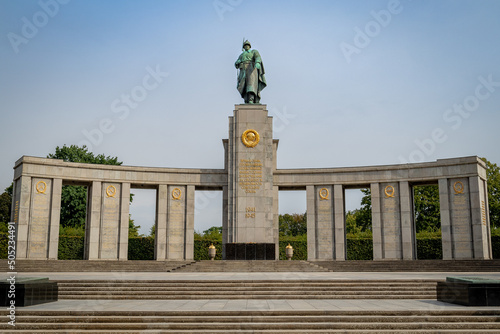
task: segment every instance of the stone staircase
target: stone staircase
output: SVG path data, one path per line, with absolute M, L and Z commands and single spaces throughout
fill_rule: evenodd
M 437 310 L 405 311 L 320 311 L 316 310 L 308 311 L 149 311 L 35 311 L 21 309 L 16 311 L 17 324 L 14 331 L 1 331 L 5 333 L 145 333 L 216 333 L 220 334 L 237 333 L 326 333 L 397 333 L 401 334 L 410 333 L 500 333 L 500 310 L 459 310 L 455 311 Z M 4 319 L 7 311 L 1 310 L 0 314 Z
M 311 262 L 305 261 L 264 261 L 260 260 L 244 261 L 234 261 L 236 260 L 227 261 L 221 260 L 223 261 L 199 261 L 175 270 L 177 272 L 328 272 L 330 270 Z
M 161 280 L 90 280 L 86 281 L 72 280 L 58 281 L 59 299 L 97 299 L 101 300 L 112 299 L 149 299 L 153 300 L 194 299 L 432 299 L 436 300 L 436 281 L 430 280 L 364 280 L 360 281 L 352 280 L 260 280 L 256 281 L 246 280 L 213 280 L 205 281 L 181 280 L 177 281 Z

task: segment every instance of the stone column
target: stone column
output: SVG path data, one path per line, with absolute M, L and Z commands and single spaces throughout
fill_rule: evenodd
M 30 214 L 28 229 L 27 259 L 49 259 L 49 254 L 50 227 L 52 199 L 53 181 L 49 179 L 33 178 L 32 181 L 31 191 Z
M 229 218 L 228 192 L 228 188 L 227 186 L 223 186 L 223 190 L 222 211 L 222 245 L 223 243 L 222 252 L 222 258 L 225 259 L 226 257 L 226 252 L 225 245 L 228 243 L 232 242 L 233 238 L 232 237 L 232 230 L 230 231 L 228 222 Z
M 184 230 L 184 247 L 185 253 L 184 260 L 194 260 L 194 221 L 195 199 L 195 187 L 188 184 L 186 191 L 186 226 Z
M 273 169 L 275 165 L 273 157 L 274 147 L 272 136 L 272 117 L 269 117 L 265 105 L 235 105 L 234 116 L 229 118 L 229 138 L 227 148 L 227 165 L 229 178 L 228 197 L 228 241 L 235 243 L 276 243 L 273 204 L 274 200 L 273 189 Z M 275 244 L 276 248 L 280 245 Z
M 443 260 L 450 260 L 454 258 L 453 253 L 453 245 L 451 229 L 450 200 L 449 202 L 450 197 L 448 183 L 448 179 L 439 179 L 438 182 L 439 189 L 440 209 L 441 232 L 442 242 L 442 248 Z
M 399 181 L 400 197 L 401 225 L 402 251 L 402 258 L 405 260 L 412 260 L 416 259 L 416 237 L 415 226 L 413 216 L 413 197 L 411 193 L 412 189 L 407 181 Z
M 384 258 L 384 250 L 382 220 L 381 202 L 380 193 L 380 183 L 372 183 L 370 186 L 371 193 L 372 213 L 372 227 L 373 249 L 373 260 L 380 260 Z
M 51 202 L 50 215 L 49 245 L 49 251 L 48 258 L 54 260 L 58 259 L 59 230 L 60 226 L 61 197 L 62 191 L 62 179 L 53 179 Z
M 130 183 L 121 183 L 120 210 L 120 220 L 119 233 L 118 256 L 118 260 L 128 260 L 128 245 L 129 223 L 130 195 L 130 190 L 131 186 Z
M 273 186 L 273 211 L 274 209 L 273 216 L 273 224 L 274 244 L 279 245 L 279 187 L 277 186 Z M 279 246 L 277 247 L 275 249 L 275 258 L 279 260 Z
M 472 238 L 474 250 L 474 259 L 492 259 L 491 244 L 491 237 L 489 229 L 489 214 L 486 209 L 487 197 L 487 191 L 486 182 L 477 176 L 469 178 L 472 227 L 473 238 Z
M 122 199 L 121 195 L 122 191 L 122 186 L 118 183 L 103 183 L 101 192 L 102 198 L 101 214 L 99 236 L 100 236 L 99 245 L 99 259 L 104 260 L 118 260 L 118 248 L 119 246 L 121 225 L 123 224 L 121 211 L 122 205 Z M 128 197 L 127 199 L 127 206 L 128 204 Z M 127 218 L 127 225 L 128 223 L 128 216 Z
M 86 231 L 85 244 L 85 259 L 91 260 L 95 260 L 99 259 L 99 238 L 101 218 L 101 201 L 102 183 L 94 180 L 88 190 L 86 226 L 85 227 Z
M 316 243 L 316 248 L 317 260 L 333 260 L 335 256 L 334 242 L 335 238 L 334 231 L 335 233 L 335 227 L 333 219 L 334 218 L 333 197 L 332 195 L 333 191 L 332 186 L 316 186 L 315 191 L 315 208 L 316 213 L 315 217 Z
M 30 213 L 31 193 L 32 182 L 31 177 L 22 176 L 16 180 L 15 180 L 13 188 L 13 207 L 11 220 L 16 223 L 16 259 L 24 259 L 28 258 L 28 234 Z
M 333 205 L 334 209 L 334 250 L 335 260 L 342 261 L 346 259 L 346 246 L 345 223 L 344 200 L 344 190 L 342 185 L 336 184 L 333 190 L 334 201 Z
M 399 259 L 403 259 L 403 246 L 401 214 L 401 193 L 399 183 L 388 183 L 372 184 L 371 188 L 372 192 L 372 221 L 374 260 L 387 259 L 394 260 Z M 408 187 L 407 183 L 403 183 L 404 188 Z M 406 199 L 406 209 L 408 205 L 408 199 Z M 405 191 L 408 198 L 408 188 Z M 411 238 L 407 236 L 406 240 Z M 407 252 L 411 255 L 411 251 Z
M 448 190 L 450 207 L 451 229 L 452 248 L 453 254 L 453 259 L 474 259 L 471 212 L 469 179 L 467 178 L 448 179 Z
M 317 259 L 316 238 L 316 216 L 315 193 L 315 186 L 309 184 L 306 188 L 307 215 L 307 240 L 308 260 L 312 261 Z
M 166 260 L 185 260 L 185 241 L 186 215 L 186 186 L 174 186 L 170 185 L 168 188 L 168 204 L 167 213 L 166 236 Z
M 157 196 L 156 216 L 155 227 L 155 259 L 158 261 L 162 261 L 166 260 L 166 255 L 167 233 L 166 231 L 167 227 L 167 215 L 168 193 L 168 185 L 158 185 Z

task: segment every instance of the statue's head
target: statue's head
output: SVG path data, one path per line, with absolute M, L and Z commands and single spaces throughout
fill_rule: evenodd
M 251 45 L 249 41 L 247 39 L 245 42 L 244 40 L 243 46 L 242 46 L 244 50 L 247 50 L 251 48 Z

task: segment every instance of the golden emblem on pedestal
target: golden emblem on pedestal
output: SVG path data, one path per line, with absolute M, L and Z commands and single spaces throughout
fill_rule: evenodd
M 393 186 L 391 185 L 387 185 L 389 186 L 386 186 L 384 191 L 387 198 L 393 198 L 395 193 L 395 190 Z
M 329 199 L 329 190 L 326 188 L 321 188 L 319 192 L 319 196 L 321 200 L 325 200 Z
M 464 193 L 464 184 L 460 181 L 458 181 L 454 183 L 453 188 L 455 192 L 455 194 L 460 194 Z
M 180 200 L 182 195 L 182 192 L 180 188 L 174 188 L 172 191 L 172 198 L 175 200 Z
M 43 181 L 38 181 L 36 185 L 36 189 L 37 193 L 44 194 L 46 194 L 45 193 L 47 189 L 47 184 Z
M 260 136 L 258 132 L 257 131 L 252 129 L 247 129 L 249 130 L 244 131 L 241 138 L 244 145 L 247 147 L 253 148 L 254 147 L 258 144 L 260 140 Z
M 114 198 L 116 194 L 116 187 L 112 186 L 114 185 L 109 185 L 106 189 L 106 193 L 107 197 L 111 197 Z

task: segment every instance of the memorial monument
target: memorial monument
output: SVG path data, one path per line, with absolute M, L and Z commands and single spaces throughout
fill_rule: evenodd
M 335 168 L 293 169 L 276 169 L 278 140 L 273 138 L 272 120 L 264 104 L 260 104 L 261 92 L 266 86 L 263 63 L 258 51 L 252 50 L 249 41 L 243 41 L 244 50 L 234 65 L 239 69 L 237 88 L 245 103 L 237 105 L 229 119 L 228 139 L 222 139 L 225 151 L 224 169 L 189 169 L 101 165 L 65 162 L 60 160 L 24 156 L 14 164 L 13 220 L 16 224 L 17 259 L 57 259 L 62 184 L 84 185 L 88 187 L 85 247 L 85 260 L 127 260 L 128 241 L 129 197 L 131 188 L 144 187 L 156 189 L 157 193 L 155 233 L 155 260 L 193 260 L 195 193 L 196 189 L 223 191 L 223 259 L 270 260 L 278 259 L 279 234 L 278 227 L 278 196 L 280 190 L 305 190 L 307 199 L 307 226 L 308 260 L 346 260 L 344 193 L 348 187 L 371 188 L 373 247 L 373 260 L 416 260 L 416 239 L 412 192 L 415 185 L 434 184 L 439 186 L 443 259 L 492 259 L 492 254 L 485 163 L 476 156 L 439 160 L 432 162 L 379 166 Z

